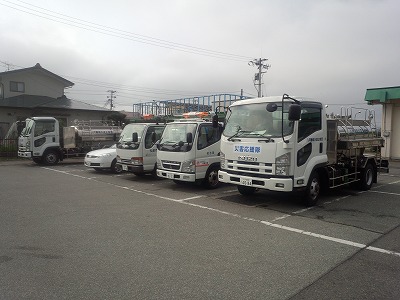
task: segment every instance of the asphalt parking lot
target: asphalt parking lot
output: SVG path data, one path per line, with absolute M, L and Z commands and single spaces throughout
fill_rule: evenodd
M 234 186 L 226 185 L 214 190 L 205 190 L 200 186 L 187 184 L 178 185 L 169 180 L 155 179 L 149 176 L 139 177 L 126 173 L 116 175 L 85 168 L 80 160 L 52 166 L 39 166 L 29 161 L 0 162 L 1 189 L 0 212 L 0 299 L 299 299 L 399 299 L 400 292 L 400 163 L 392 162 L 389 174 L 379 174 L 378 182 L 368 193 L 346 188 L 331 191 L 321 199 L 318 206 L 305 208 L 297 194 L 284 194 L 261 191 L 248 198 L 240 195 Z

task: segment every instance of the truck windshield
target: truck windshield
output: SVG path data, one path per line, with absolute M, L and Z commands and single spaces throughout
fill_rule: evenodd
M 175 123 L 169 123 L 166 127 L 159 143 L 159 149 L 163 151 L 184 152 L 190 151 L 193 143 L 187 143 L 187 133 L 191 133 L 194 140 L 197 124 Z
M 285 103 L 283 117 L 282 119 L 282 102 L 276 102 L 277 109 L 274 111 L 269 113 L 266 109 L 267 103 L 259 103 L 234 106 L 230 108 L 231 113 L 228 117 L 226 125 L 224 130 L 223 135 L 227 137 L 261 137 L 276 138 L 282 136 L 282 122 L 283 124 L 283 135 L 289 135 L 293 133 L 293 122 L 288 120 L 288 112 L 290 103 Z
M 140 143 L 146 124 L 129 124 L 122 130 L 120 138 L 117 146 L 118 148 L 127 149 L 132 149 L 134 150 L 139 148 Z M 138 138 L 138 142 L 133 142 L 132 137 L 133 133 L 137 133 Z
M 29 136 L 29 135 L 31 132 L 35 122 L 33 121 L 35 120 L 30 119 L 26 119 L 26 125 L 22 131 L 21 130 L 21 135 L 24 136 Z

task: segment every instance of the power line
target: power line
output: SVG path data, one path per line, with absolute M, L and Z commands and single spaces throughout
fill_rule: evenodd
M 207 49 L 199 47 L 191 46 L 166 40 L 155 38 L 126 31 L 90 22 L 53 11 L 22 1 L 18 1 L 28 6 L 18 4 L 5 0 L 1 0 L 9 4 L 0 3 L 2 5 L 12 9 L 42 18 L 55 22 L 98 33 L 124 39 L 169 49 L 200 55 L 223 59 L 238 61 L 247 61 L 250 57 Z M 36 8 L 38 9 L 33 9 L 32 7 Z

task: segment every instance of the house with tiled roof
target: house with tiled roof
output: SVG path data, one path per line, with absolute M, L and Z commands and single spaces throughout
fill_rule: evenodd
M 37 116 L 51 116 L 57 118 L 64 125 L 73 124 L 74 120 L 105 120 L 111 112 L 109 110 L 79 101 L 67 98 L 64 93 L 65 89 L 72 87 L 74 83 L 41 67 L 39 63 L 32 67 L 2 72 L 0 72 L 0 138 L 3 138 L 11 125 L 16 121 L 24 120 L 28 117 Z

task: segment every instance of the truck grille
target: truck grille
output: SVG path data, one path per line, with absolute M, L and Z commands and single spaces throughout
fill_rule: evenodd
M 131 159 L 121 159 L 120 162 L 126 164 L 131 164 Z
M 181 164 L 180 162 L 176 161 L 162 161 L 162 168 L 165 169 L 176 170 L 180 170 Z
M 264 177 L 264 175 L 272 175 L 273 173 L 273 164 L 271 163 L 261 163 L 257 162 L 239 161 L 229 160 L 228 159 L 226 168 L 229 172 L 229 170 L 235 171 L 233 172 L 238 173 L 255 177 Z

